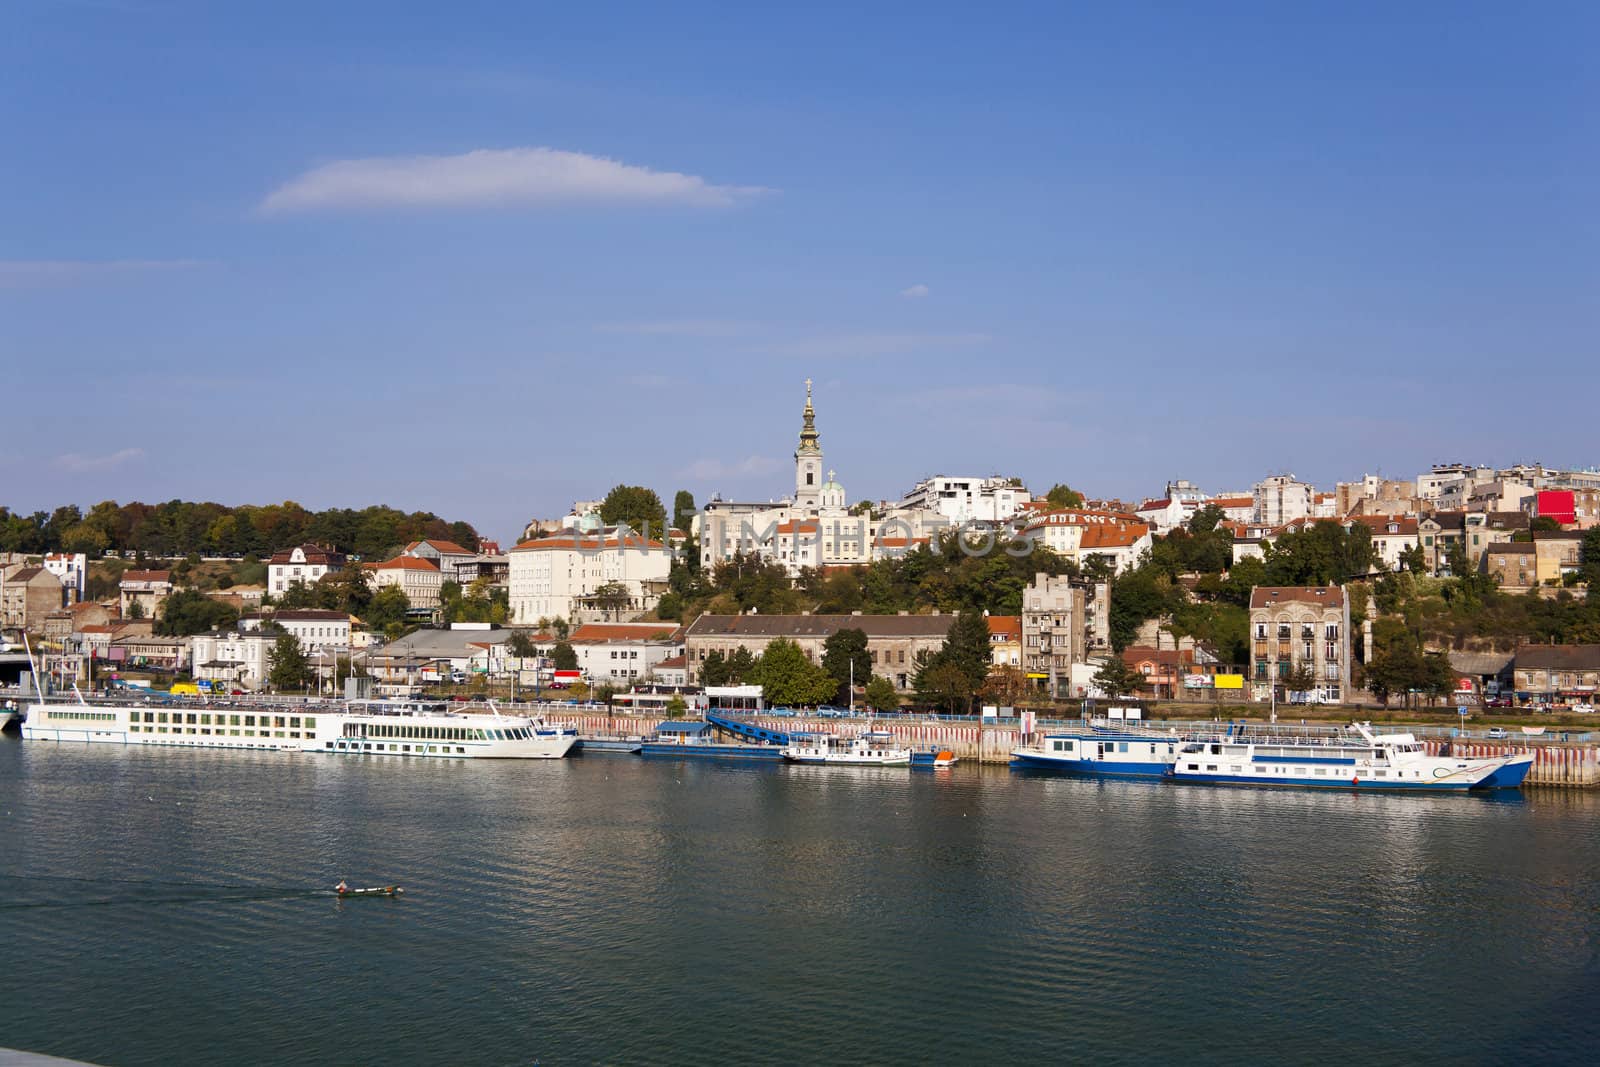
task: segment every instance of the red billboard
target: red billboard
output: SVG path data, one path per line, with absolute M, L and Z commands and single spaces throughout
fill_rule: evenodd
M 1575 506 L 1575 496 L 1573 490 L 1544 490 L 1537 493 L 1536 502 L 1536 514 L 1540 517 L 1549 517 L 1564 525 L 1570 525 L 1576 521 Z

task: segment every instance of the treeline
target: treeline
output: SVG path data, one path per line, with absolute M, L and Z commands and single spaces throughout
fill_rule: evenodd
M 75 505 L 20 516 L 0 506 L 0 551 L 25 553 L 82 552 L 94 558 L 110 551 L 156 558 L 263 555 L 298 544 L 316 543 L 365 558 L 380 558 L 397 547 L 419 539 L 448 539 L 475 551 L 480 540 L 474 527 L 465 521 L 449 522 L 430 512 L 404 512 L 381 504 L 359 509 L 308 510 L 291 501 L 280 504 L 237 506 L 176 500 L 161 504 L 101 502 L 84 513 Z
M 847 614 L 858 610 L 868 614 L 985 611 L 998 615 L 1015 615 L 1021 612 L 1023 591 L 1038 574 L 1080 576 L 1078 566 L 1039 544 L 1029 552 L 1021 545 L 1000 545 L 980 556 L 964 551 L 954 532 L 947 532 L 936 544 L 920 546 L 899 557 L 876 560 L 863 566 L 826 571 L 809 567 L 792 581 L 781 564 L 751 555 L 738 555 L 708 568 L 697 569 L 685 563 L 675 563 L 669 577 L 669 590 L 658 607 L 660 618 L 691 621 L 701 613 L 740 614 L 753 609 L 762 614 L 790 614 L 808 610 L 820 614 Z

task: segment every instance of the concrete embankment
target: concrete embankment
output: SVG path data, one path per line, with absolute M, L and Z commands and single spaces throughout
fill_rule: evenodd
M 1455 755 L 1473 757 L 1533 753 L 1536 760 L 1527 780 L 1528 785 L 1600 789 L 1600 745 L 1590 742 L 1563 742 L 1557 737 L 1500 741 L 1422 739 L 1430 754 L 1439 754 L 1447 742 Z M 948 749 L 963 761 L 1000 764 L 1009 762 L 1011 751 L 1021 743 L 1018 724 L 1014 721 L 986 724 L 905 719 L 881 719 L 872 721 L 873 728 L 889 732 L 898 743 L 910 747 L 935 746 Z M 575 724 L 583 737 L 623 737 L 649 734 L 660 720 L 657 716 L 585 715 L 560 717 Z M 755 722 L 777 731 L 851 731 L 861 728 L 862 722 L 819 719 L 760 716 Z M 1403 726 L 1384 725 L 1383 729 L 1404 730 Z
M 1473 758 L 1532 753 L 1536 759 L 1525 783 L 1531 785 L 1588 788 L 1600 788 L 1600 747 L 1590 744 L 1559 743 L 1525 744 L 1513 742 L 1472 742 L 1425 740 L 1424 744 L 1430 754 L 1439 755 L 1448 743 L 1451 755 Z

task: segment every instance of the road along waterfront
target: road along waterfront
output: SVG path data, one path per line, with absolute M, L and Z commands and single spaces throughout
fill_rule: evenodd
M 1586 1062 L 1600 1032 L 1600 845 L 1593 834 L 1600 796 L 1574 790 L 1460 798 L 1199 789 L 1035 777 L 972 764 L 934 772 L 602 758 L 538 762 L 315 759 L 274 753 L 0 742 L 0 966 L 11 976 L 0 1044 L 111 1064 L 680 1062 L 1185 1061 L 1208 1063 L 1325 1061 L 1331 1048 L 1414 1062 Z M 339 902 L 326 893 L 336 880 L 405 884 L 405 898 Z

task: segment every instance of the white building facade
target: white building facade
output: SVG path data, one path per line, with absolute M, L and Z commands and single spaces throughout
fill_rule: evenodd
M 533 625 L 542 619 L 573 619 L 583 599 L 591 597 L 604 585 L 619 584 L 627 590 L 630 601 L 626 610 L 635 614 L 651 610 L 659 599 L 659 589 L 670 573 L 672 553 L 664 544 L 624 530 L 546 538 L 522 543 L 510 551 L 509 604 L 512 622 L 517 625 Z
M 340 570 L 345 565 L 345 557 L 341 554 L 317 545 L 307 544 L 276 553 L 268 561 L 268 593 L 275 597 L 282 595 L 295 583 L 314 584 L 327 574 Z
M 936 512 L 953 524 L 978 522 L 1001 523 L 1010 521 L 1032 498 L 1028 489 L 1010 479 L 999 477 L 964 477 L 939 475 L 922 481 L 903 497 L 899 505 L 899 510 Z
M 1315 491 L 1312 485 L 1296 480 L 1292 474 L 1269 476 L 1252 487 L 1253 509 L 1252 521 L 1264 525 L 1277 527 L 1310 516 L 1313 511 Z

